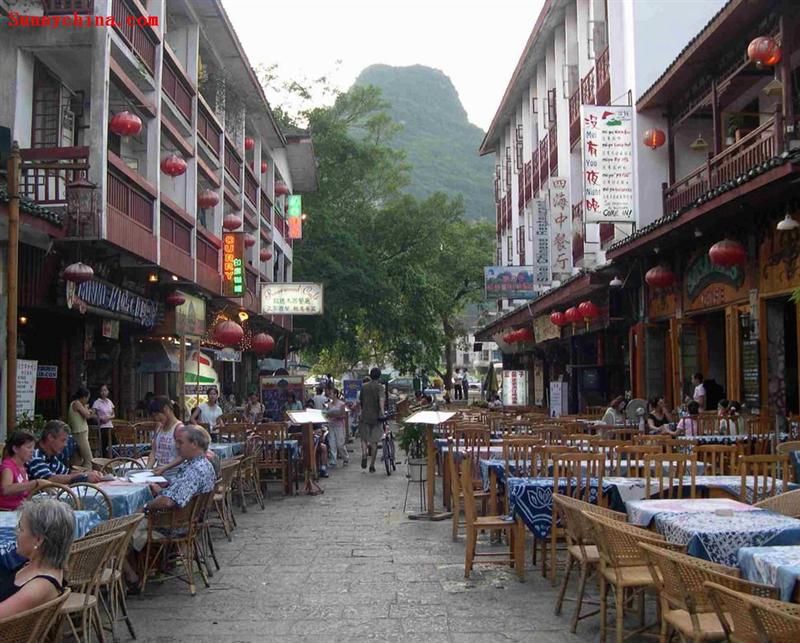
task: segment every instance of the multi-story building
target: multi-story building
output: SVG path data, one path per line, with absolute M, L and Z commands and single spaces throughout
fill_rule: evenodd
M 83 383 L 93 388 L 108 380 L 121 415 L 148 390 L 178 396 L 174 346 L 185 336 L 207 336 L 207 329 L 224 316 L 247 320 L 246 333 L 270 331 L 282 348 L 292 326 L 291 316 L 262 317 L 259 291 L 262 283 L 292 281 L 293 249 L 286 218 L 286 195 L 316 190 L 316 166 L 310 139 L 304 132 L 282 131 L 220 1 L 54 0 L 23 5 L 0 1 L 0 129 L 22 149 L 21 192 L 27 204 L 44 207 L 52 220 L 42 222 L 23 207 L 20 270 L 21 357 L 58 367 L 56 399 L 37 401 L 37 407 L 54 414 L 64 411 L 67 393 Z M 233 299 L 222 296 L 222 229 L 245 231 L 245 296 Z M 255 386 L 255 356 L 247 352 L 241 366 L 220 368 L 223 382 L 236 380 L 235 393 Z M 94 268 L 95 279 L 77 291 L 62 280 L 63 266 L 80 260 Z M 140 118 L 141 131 L 133 135 L 114 133 L 108 123 L 123 111 Z M 167 297 L 177 288 L 185 302 L 177 307 Z M 187 361 L 206 362 L 209 355 L 194 352 Z

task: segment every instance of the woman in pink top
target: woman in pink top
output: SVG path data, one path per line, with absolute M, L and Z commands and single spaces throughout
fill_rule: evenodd
M 685 417 L 680 420 L 677 425 L 677 434 L 682 434 L 688 437 L 697 437 L 698 434 L 699 424 L 697 417 L 699 412 L 699 404 L 695 401 L 690 401 L 686 407 L 690 417 Z
M 43 480 L 29 481 L 25 464 L 31 460 L 35 446 L 35 437 L 27 431 L 16 430 L 6 440 L 2 463 L 0 463 L 0 510 L 12 511 L 17 509 L 29 495 L 39 489 Z

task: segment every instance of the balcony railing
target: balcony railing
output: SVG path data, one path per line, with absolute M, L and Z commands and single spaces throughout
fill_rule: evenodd
M 260 212 L 262 219 L 266 221 L 267 223 L 271 223 L 272 219 L 271 214 L 271 204 L 265 192 L 262 189 L 261 191 Z
M 573 263 L 575 266 L 579 266 L 584 257 L 584 235 L 582 229 L 580 235 L 573 235 L 572 240 L 572 251 Z M 572 221 L 573 229 L 577 224 L 583 229 L 583 202 L 580 201 L 572 206 Z
M 538 150 L 534 149 L 532 156 L 531 165 L 531 187 L 532 195 L 539 191 L 540 187 L 539 158 Z
M 593 66 L 581 81 L 580 92 L 581 90 L 581 104 L 591 105 L 595 104 L 595 69 Z
M 236 151 L 234 146 L 226 135 L 225 140 L 225 152 L 224 165 L 227 173 L 237 186 L 239 186 L 241 181 L 240 176 L 241 176 L 242 162 L 241 158 Z
M 164 61 L 162 73 L 162 87 L 164 94 L 168 96 L 181 114 L 182 114 L 190 124 L 192 120 L 192 99 L 195 93 L 189 80 L 181 68 L 176 58 L 169 48 L 165 45 L 164 50 L 165 54 L 163 60 Z
M 212 111 L 203 98 L 198 93 L 198 109 L 197 128 L 198 134 L 218 158 L 220 154 L 220 141 L 222 133 L 222 129 Z
M 274 217 L 274 224 L 275 228 L 280 234 L 285 239 L 287 235 L 287 231 L 288 227 L 286 222 L 283 216 L 278 215 Z
M 709 190 L 713 190 L 745 173 L 755 166 L 763 163 L 775 156 L 782 147 L 783 123 L 782 113 L 778 112 L 775 116 L 717 155 L 708 159 L 705 165 L 699 167 L 672 185 L 663 187 L 663 206 L 665 214 L 688 207 Z
M 258 182 L 253 175 L 248 165 L 246 166 L 245 175 L 244 194 L 254 208 L 258 205 L 258 198 L 259 186 Z
M 44 15 L 50 16 L 59 15 L 70 15 L 75 14 L 82 15 L 93 14 L 94 6 L 93 0 L 40 0 L 43 7 Z
M 596 105 L 606 105 L 610 103 L 611 99 L 610 92 L 611 92 L 609 68 L 609 50 L 608 47 L 598 56 L 595 69 L 596 73 Z
M 22 149 L 20 191 L 23 196 L 42 205 L 66 205 L 66 185 L 78 179 L 87 179 L 88 165 L 89 147 L 62 147 L 60 148 L 36 148 Z
M 150 26 L 139 26 L 138 18 L 151 19 L 146 14 L 142 14 L 136 4 L 127 0 L 116 0 L 113 4 L 114 27 L 117 31 L 128 43 L 134 53 L 142 62 L 150 73 L 154 76 L 156 53 L 158 39 Z
M 196 280 L 198 284 L 207 290 L 215 294 L 219 294 L 221 290 L 220 285 L 219 258 L 219 247 L 211 239 L 206 239 L 198 227 L 198 233 L 196 237 Z
M 548 134 L 549 167 L 551 175 L 555 175 L 557 172 L 558 161 L 557 132 L 557 125 L 554 123 L 550 128 Z
M 153 233 L 154 227 L 153 223 L 155 198 L 155 194 L 143 188 L 139 181 L 135 181 L 132 171 L 121 166 L 125 164 L 110 157 L 107 175 L 107 239 L 116 245 L 150 261 L 155 262 L 157 258 L 157 239 Z
M 571 147 L 579 140 L 581 135 L 580 118 L 581 94 L 580 87 L 569 97 L 569 129 L 570 145 Z
M 539 157 L 539 171 L 540 185 L 542 186 L 546 185 L 547 180 L 549 176 L 549 168 L 548 153 L 549 145 L 548 136 L 546 135 L 539 143 L 538 149 Z

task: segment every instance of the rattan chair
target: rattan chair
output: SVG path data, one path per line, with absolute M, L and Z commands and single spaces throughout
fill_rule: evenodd
M 227 424 L 219 429 L 220 440 L 224 442 L 237 443 L 243 443 L 246 441 L 248 433 L 252 431 L 252 426 L 250 423 L 240 422 Z
M 118 551 L 121 540 L 126 536 L 122 533 L 110 533 L 105 535 L 79 540 L 72 544 L 67 565 L 66 580 L 73 591 L 68 599 L 61 607 L 61 614 L 65 616 L 74 640 L 89 643 L 92 638 L 90 629 L 94 629 L 98 639 L 103 640 L 103 628 L 99 609 L 102 574 L 110 559 Z
M 595 615 L 597 611 L 581 614 L 586 584 L 589 577 L 597 568 L 599 563 L 599 554 L 591 532 L 591 526 L 583 515 L 584 511 L 624 522 L 628 519 L 626 514 L 618 512 L 557 493 L 553 498 L 556 514 L 563 526 L 567 547 L 567 555 L 564 565 L 564 574 L 559 592 L 556 599 L 555 613 L 560 615 L 573 566 L 577 563 L 580 569 L 580 574 L 576 596 L 565 600 L 575 600 L 576 606 L 572 617 L 570 631 L 574 633 L 580 620 Z
M 82 509 L 80 500 L 78 496 L 69 486 L 49 481 L 43 481 L 36 493 L 31 497 L 36 497 L 41 496 L 55 499 L 66 503 L 74 510 L 78 510 Z
M 196 538 L 197 544 L 196 552 L 198 565 L 203 565 L 209 578 L 213 577 L 213 571 L 211 567 L 212 560 L 217 570 L 221 568 L 215 553 L 211 536 L 211 517 L 214 510 L 214 493 L 209 493 L 204 495 L 205 503 L 198 507 L 196 519 L 197 527 L 197 534 Z
M 115 426 L 109 431 L 109 450 L 108 457 L 112 458 L 117 457 L 122 457 L 137 458 L 145 455 L 147 449 L 139 447 L 138 434 L 137 435 L 136 425 L 124 424 L 125 425 Z M 147 442 L 148 448 L 151 442 Z
M 141 421 L 133 425 L 135 432 L 137 444 L 144 444 L 151 445 L 160 426 L 159 423 L 152 421 Z
M 240 461 L 235 480 L 235 488 L 239 495 L 242 511 L 247 513 L 247 498 L 252 495 L 255 496 L 257 502 L 263 511 L 265 509 L 257 460 L 258 456 L 254 454 L 244 456 Z
M 5 618 L 0 619 L 0 639 L 4 643 L 38 643 L 53 639 L 51 632 L 61 621 L 60 611 L 62 606 L 69 598 L 71 591 L 68 587 L 59 596 L 36 607 Z
M 82 509 L 96 511 L 101 519 L 105 521 L 113 518 L 113 505 L 111 500 L 107 493 L 97 485 L 86 482 L 71 483 L 69 487 L 78 498 L 79 504 Z
M 705 586 L 709 591 L 719 619 L 722 623 L 728 640 L 732 643 L 796 643 L 800 638 L 800 605 L 791 603 L 752 596 L 733 590 L 714 582 L 705 582 Z
M 777 598 L 778 593 L 775 587 L 750 582 L 740 578 L 740 570 L 640 542 L 639 546 L 643 551 L 659 596 L 661 607 L 661 622 L 660 641 L 667 642 L 676 631 L 681 639 L 695 642 L 727 640 L 725 630 L 710 599 L 703 582 L 714 582 L 734 590 L 761 597 Z
M 212 523 L 212 526 L 222 527 L 229 542 L 231 540 L 231 532 L 236 526 L 235 518 L 232 507 L 232 494 L 233 482 L 238 472 L 240 459 L 229 459 L 223 463 L 221 468 L 220 477 L 217 481 L 214 493 L 214 507 L 219 519 L 219 523 Z
M 621 643 L 627 636 L 624 629 L 624 608 L 638 596 L 640 600 L 640 608 L 641 628 L 629 634 L 633 634 L 648 629 L 643 623 L 644 607 L 643 600 L 645 591 L 654 587 L 648 564 L 638 544 L 643 542 L 681 552 L 685 552 L 685 546 L 667 543 L 662 536 L 636 526 L 613 520 L 584 511 L 584 515 L 592 525 L 592 530 L 600 561 L 600 641 L 604 643 L 606 639 L 607 598 L 609 585 L 614 587 L 616 618 L 616 642 Z
M 751 455 L 749 456 L 740 456 L 738 463 L 741 480 L 740 502 L 756 503 L 764 499 L 778 494 L 788 489 L 788 472 L 790 465 L 789 455 Z M 752 498 L 748 498 L 748 490 L 747 481 L 749 477 L 753 477 L 753 485 Z M 780 480 L 783 486 L 777 485 Z
M 800 518 L 800 489 L 786 492 L 762 500 L 754 504 L 754 506 L 762 509 L 766 509 L 794 518 Z
M 734 472 L 739 451 L 735 445 L 709 444 L 696 446 L 693 451 L 695 453 L 698 462 L 703 464 L 703 469 L 702 474 L 711 476 L 730 475 Z
M 781 455 L 789 455 L 793 452 L 797 451 L 800 452 L 800 441 L 795 440 L 777 444 L 775 448 L 775 453 Z M 800 482 L 796 474 L 796 466 L 789 466 L 789 482 Z
M 110 459 L 103 467 L 101 472 L 112 475 L 119 478 L 123 478 L 133 471 L 140 471 L 144 469 L 144 465 L 140 460 L 124 457 Z

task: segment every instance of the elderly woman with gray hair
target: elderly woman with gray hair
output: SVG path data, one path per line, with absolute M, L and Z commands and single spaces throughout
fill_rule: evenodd
M 0 618 L 5 618 L 39 606 L 57 597 L 64 589 L 64 572 L 75 532 L 75 520 L 71 508 L 66 504 L 53 499 L 30 499 L 23 504 L 19 513 L 19 521 L 16 534 L 17 552 L 29 561 L 16 569 L 8 571 L 0 570 Z

